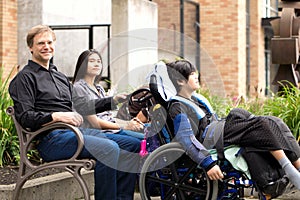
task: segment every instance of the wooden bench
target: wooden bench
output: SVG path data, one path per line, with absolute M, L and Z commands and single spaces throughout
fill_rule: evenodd
M 90 200 L 90 193 L 88 189 L 87 185 L 81 174 L 81 169 L 92 170 L 95 166 L 95 160 L 91 159 L 77 159 L 84 146 L 84 142 L 82 134 L 78 128 L 68 124 L 59 122 L 44 127 L 36 131 L 32 132 L 26 130 L 22 128 L 20 124 L 16 121 L 14 113 L 14 108 L 11 106 L 6 109 L 7 114 L 11 116 L 14 122 L 17 132 L 19 140 L 20 148 L 20 163 L 17 180 L 13 196 L 13 200 L 17 200 L 20 194 L 21 189 L 27 180 L 35 174 L 43 170 L 49 169 L 53 168 L 62 169 L 70 173 L 79 183 L 84 195 L 85 200 Z M 63 128 L 72 130 L 75 134 L 78 140 L 78 145 L 77 149 L 75 153 L 71 158 L 64 160 L 60 160 L 49 162 L 34 163 L 28 158 L 27 154 L 29 150 L 34 149 L 34 144 L 38 135 L 46 131 L 53 130 L 53 129 L 61 129 Z

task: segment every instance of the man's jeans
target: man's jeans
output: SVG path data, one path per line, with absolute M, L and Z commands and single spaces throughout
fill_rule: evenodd
M 95 200 L 112 200 L 116 199 L 121 200 L 132 200 L 136 181 L 136 174 L 138 169 L 139 159 L 140 139 L 128 136 L 116 134 L 107 134 L 95 129 L 86 129 L 80 128 L 83 134 L 85 145 L 83 150 L 80 155 L 81 158 L 92 158 L 97 160 L 96 163 L 94 176 L 95 180 Z M 75 152 L 77 148 L 77 140 L 75 134 L 69 130 L 55 130 L 50 133 L 41 139 L 38 145 L 38 149 L 41 156 L 46 162 L 50 161 L 70 158 Z

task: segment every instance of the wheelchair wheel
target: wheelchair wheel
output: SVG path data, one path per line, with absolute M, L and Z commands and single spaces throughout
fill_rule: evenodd
M 139 188 L 141 197 L 143 200 L 156 199 L 188 200 L 189 199 L 206 200 L 217 199 L 218 189 L 218 181 L 210 181 L 203 169 L 199 168 L 196 163 L 191 160 L 185 153 L 180 144 L 176 142 L 172 142 L 158 148 L 148 156 L 142 168 L 139 180 Z

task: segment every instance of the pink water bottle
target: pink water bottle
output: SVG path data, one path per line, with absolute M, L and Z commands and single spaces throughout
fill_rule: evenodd
M 140 149 L 139 155 L 142 157 L 146 156 L 148 153 L 147 148 L 146 150 L 147 144 L 146 139 L 143 139 L 141 142 L 141 147 L 140 145 L 141 151 Z

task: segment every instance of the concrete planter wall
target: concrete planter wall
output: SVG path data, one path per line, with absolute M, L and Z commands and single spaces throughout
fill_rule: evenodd
M 69 172 L 64 172 L 57 174 L 48 176 L 34 179 L 26 182 L 21 192 L 19 199 L 26 200 L 40 200 L 42 199 L 47 200 L 64 199 L 68 200 L 81 199 L 83 198 L 83 194 L 79 184 L 76 179 L 71 176 Z M 9 185 L 0 185 L 0 200 L 11 200 L 13 195 L 15 184 Z M 88 185 L 91 195 L 94 191 L 94 175 L 93 171 L 87 171 L 83 170 L 82 174 Z
M 27 181 L 24 186 L 19 199 L 22 200 L 63 200 L 61 199 L 70 200 L 74 200 L 83 199 L 83 194 L 81 189 L 79 185 L 75 179 L 67 172 L 57 174 L 48 176 Z M 0 185 L 0 200 L 11 200 L 15 184 L 9 185 Z M 92 196 L 94 190 L 94 175 L 93 171 L 87 171 L 83 170 L 82 174 L 87 183 Z M 275 199 L 280 200 L 300 200 L 300 191 L 294 191 Z M 250 197 L 251 195 L 251 191 L 247 189 L 245 191 L 246 200 L 253 199 L 257 199 L 257 195 L 258 194 L 254 193 L 254 197 Z M 135 193 L 134 200 L 141 200 L 139 193 Z

